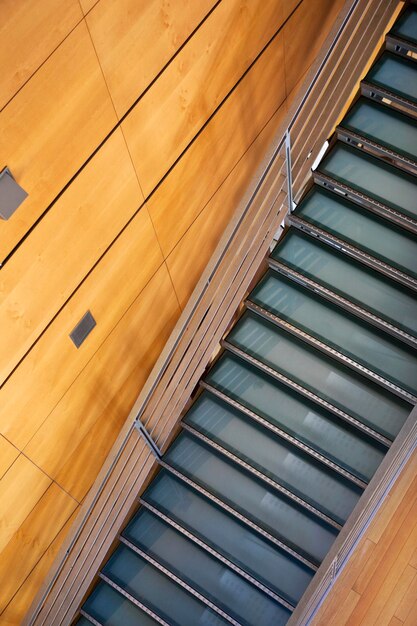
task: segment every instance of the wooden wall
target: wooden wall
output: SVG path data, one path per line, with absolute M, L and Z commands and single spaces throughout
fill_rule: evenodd
M 213 251 L 241 196 L 282 122 L 287 107 L 342 6 L 344 0 L 97 0 L 4 0 L 0 28 L 0 169 L 7 165 L 29 196 L 11 219 L 0 223 L 0 552 L 0 624 L 19 625 L 140 390 Z M 67 335 L 89 309 L 98 324 L 78 350 Z
M 417 622 L 417 451 L 415 451 L 403 470 L 381 508 L 359 543 L 330 593 L 319 610 L 313 622 L 314 626 L 416 626 Z

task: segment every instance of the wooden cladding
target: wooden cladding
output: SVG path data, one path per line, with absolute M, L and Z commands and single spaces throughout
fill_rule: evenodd
M 5 105 L 0 114 L 0 156 L 30 195 L 13 217 L 0 225 L 0 284 L 0 489 L 12 507 L 14 490 L 23 497 L 37 476 L 41 490 L 34 490 L 21 516 L 6 524 L 11 529 L 0 555 L 6 572 L 18 552 L 28 560 L 0 590 L 0 624 L 20 624 L 77 512 L 125 422 L 130 409 L 235 212 L 247 199 L 248 187 L 277 134 L 282 132 L 292 81 L 299 81 L 313 60 L 316 48 L 301 61 L 294 56 L 291 69 L 285 56 L 294 42 L 287 35 L 294 17 L 309 10 L 307 0 L 230 0 L 178 1 L 88 0 L 55 2 L 46 0 L 34 17 L 34 2 L 26 2 L 26 11 L 8 2 L 8 46 L 20 47 L 14 65 L 4 64 Z M 278 222 L 278 204 L 272 199 L 253 228 L 247 220 L 248 237 L 260 237 L 241 270 L 245 276 L 260 262 L 268 246 L 261 229 L 271 235 Z M 207 360 L 226 318 L 244 292 L 245 283 L 238 279 L 227 306 L 211 312 L 199 334 L 214 333 L 203 355 Z M 88 309 L 98 324 L 77 351 L 68 335 Z M 322 43 L 333 18 L 319 23 L 304 19 L 302 37 Z M 154 426 L 163 444 L 176 418 L 173 410 L 167 423 Z M 137 490 L 153 463 L 142 449 L 144 467 L 131 489 Z M 49 515 L 53 495 L 62 504 L 63 516 Z M 329 2 L 317 0 L 315 12 L 323 18 L 329 10 Z M 230 264 L 244 252 L 239 244 L 227 258 Z M 282 174 L 276 171 L 277 194 L 282 202 Z M 126 508 L 122 503 L 114 513 L 119 521 Z M 344 2 L 337 0 L 332 11 L 333 17 Z M 225 273 L 222 290 L 233 274 Z M 187 383 L 187 394 L 193 385 L 194 376 Z M 187 398 L 183 392 L 175 407 Z

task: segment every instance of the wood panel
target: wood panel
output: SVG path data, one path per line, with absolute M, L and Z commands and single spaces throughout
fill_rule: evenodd
M 240 83 L 167 177 L 163 183 L 150 198 L 147 205 L 163 252 L 166 258 L 212 196 L 285 98 L 285 87 L 282 38 L 279 34 L 266 51 Z
M 6 378 L 126 224 L 141 203 L 142 197 L 135 173 L 120 129 L 118 129 L 92 159 L 26 241 L 1 271 L 0 284 L 0 295 L 2 299 L 0 306 L 0 333 L 2 349 L 0 353 L 0 385 Z
M 98 0 L 79 0 L 80 5 L 85 15 L 100 1 Z
M 0 114 L 0 163 L 10 168 L 16 179 L 29 194 L 17 211 L 9 220 L 0 222 L 0 261 L 8 254 L 96 148 L 117 120 L 86 25 L 83 20 L 71 33 L 3 110 Z
M 7 103 L 57 47 L 83 17 L 78 0 L 26 0 L 20 3 L 13 0 L 3 0 L 1 4 L 0 39 L 0 111 Z
M 147 210 L 143 208 L 110 249 L 45 332 L 0 391 L 0 431 L 21 450 L 26 445 L 86 365 L 114 327 L 163 262 L 162 256 Z M 98 324 L 78 351 L 67 336 L 86 311 L 90 310 Z
M 132 0 L 100 0 L 89 13 L 86 19 L 91 35 L 117 113 L 120 119 L 181 46 L 213 6 L 216 0 L 182 0 L 172 3 L 161 0 L 142 1 Z
M 316 57 L 338 14 L 346 0 L 310 0 L 304 3 L 296 10 L 288 21 L 284 28 L 286 79 L 287 94 L 291 92 Z
M 36 504 L 51 484 L 52 480 L 21 453 L 16 460 L 4 475 L 0 481 L 0 501 L 2 504 L 0 511 L 0 554 L 7 545 Z M 7 502 L 7 506 L 3 505 Z
M 0 626 L 16 626 L 22 624 L 24 618 L 28 609 L 45 578 L 75 520 L 79 507 L 78 507 L 71 516 L 31 571 L 29 575 L 24 582 L 17 588 L 13 597 L 5 609 L 0 615 Z
M 96 448 L 93 428 L 96 422 L 111 421 L 115 424 L 114 438 L 118 433 L 140 389 L 161 351 L 180 313 L 179 306 L 165 265 L 163 265 L 108 337 L 80 375 L 25 448 L 25 454 L 49 475 L 54 478 L 78 500 L 82 498 L 97 474 L 88 472 L 88 467 L 98 468 L 94 457 L 99 452 Z M 82 453 L 85 463 L 74 462 Z
M 19 450 L 15 447 L 8 441 L 4 437 L 0 435 L 0 480 L 6 472 L 17 458 L 19 454 Z
M 282 4 L 273 0 L 223 0 L 211 14 L 154 85 L 145 94 L 122 124 L 123 129 L 142 188 L 147 197 L 215 110 L 269 40 L 282 24 Z
M 358 545 L 338 580 L 313 621 L 314 626 L 375 626 L 402 625 L 417 626 L 417 562 L 413 559 L 417 551 L 417 450 L 408 462 L 385 502 Z
M 167 264 L 175 289 L 182 307 L 186 305 L 194 288 L 199 280 L 225 229 L 248 188 L 248 181 L 252 180 L 255 173 L 277 133 L 286 112 L 286 106 L 283 104 L 240 160 L 224 182 L 205 207 L 168 257 Z
M 11 600 L 14 594 L 28 576 L 33 568 L 59 532 L 70 516 L 78 506 L 76 501 L 55 484 L 52 483 L 11 538 L 0 554 L 0 586 L 1 590 L 0 607 L 0 615 Z

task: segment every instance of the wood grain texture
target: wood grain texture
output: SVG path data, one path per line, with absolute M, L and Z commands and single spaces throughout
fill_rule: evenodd
M 279 34 L 274 41 L 245 77 L 165 179 L 163 183 L 150 198 L 147 205 L 163 252 L 166 258 L 228 175 L 238 161 L 265 125 L 285 99 L 285 88 L 282 39 Z
M 79 2 L 85 16 L 99 1 L 100 0 L 79 0 Z
M 2 111 L 0 115 L 0 164 L 8 166 L 18 182 L 29 194 L 17 211 L 9 220 L 0 222 L 0 260 L 4 259 L 96 148 L 117 120 L 86 25 L 84 21 L 79 24 Z
M 313 626 L 326 626 L 330 624 L 338 626 L 396 626 L 402 624 L 417 625 L 416 601 L 417 583 L 417 570 L 413 561 L 413 555 L 417 548 L 417 450 L 406 465 L 383 505 L 367 530 L 313 621 Z
M 2 504 L 0 511 L 0 554 L 7 545 L 36 504 L 51 484 L 52 480 L 22 454 L 20 454 L 16 460 L 4 475 L 0 481 L 0 501 Z
M 337 16 L 343 5 L 345 0 L 311 0 L 307 2 L 305 0 L 300 7 L 294 12 L 284 28 L 286 80 L 287 93 L 291 92 L 308 68 L 312 64 Z
M 55 484 L 52 483 L 11 538 L 0 554 L 0 586 L 1 590 L 0 609 L 1 614 L 16 592 L 28 576 L 33 568 L 48 548 L 70 516 L 78 506 L 76 501 Z
M 19 454 L 19 450 L 8 441 L 4 437 L 0 435 L 0 480 L 12 464 L 16 459 Z
M 24 244 L 0 272 L 0 345 L 0 385 L 13 369 L 126 224 L 141 203 L 142 197 L 135 173 L 120 129 L 118 129 L 97 153 L 28 238 Z
M 163 262 L 162 255 L 147 210 L 143 207 L 138 214 L 75 293 L 6 383 L 0 390 L 0 431 L 19 448 L 23 449 L 86 365 Z M 84 314 L 90 309 L 98 325 L 77 351 L 68 335 Z
M 86 20 L 117 113 L 120 119 L 154 79 L 215 4 L 215 0 L 182 0 L 172 3 L 166 0 L 149 0 L 145 1 L 131 0 L 100 0 L 89 13 Z
M 242 157 L 235 167 L 193 223 L 167 258 L 167 264 L 180 304 L 184 308 L 195 286 L 200 278 L 226 227 L 247 190 L 248 181 L 252 179 L 266 152 L 276 135 L 277 131 L 282 123 L 286 110 L 284 103 Z
M 274 0 L 225 0 L 219 4 L 192 38 L 167 68 L 156 83 L 144 95 L 122 124 L 123 129 L 142 188 L 146 197 L 150 193 L 247 69 L 269 40 L 282 24 L 282 5 Z
M 0 39 L 0 111 L 7 103 L 57 47 L 83 17 L 78 0 L 26 0 L 20 3 L 13 0 L 3 0 L 1 4 Z
M 104 342 L 92 359 L 25 448 L 25 454 L 52 477 L 78 500 L 82 498 L 96 476 L 96 472 L 88 473 L 89 466 L 97 469 L 97 463 L 93 457 L 99 452 L 96 448 L 93 428 L 97 421 L 111 421 L 114 425 L 114 438 L 118 433 L 140 389 L 162 349 L 180 313 L 178 303 L 165 265 L 163 265 Z M 77 462 L 82 453 L 85 463 Z M 84 452 L 79 450 L 83 444 Z
M 79 506 L 71 516 L 31 571 L 23 583 L 16 589 L 13 597 L 5 609 L 0 615 L 0 626 L 18 626 L 22 623 L 28 609 L 45 578 L 63 543 L 75 519 L 79 509 Z

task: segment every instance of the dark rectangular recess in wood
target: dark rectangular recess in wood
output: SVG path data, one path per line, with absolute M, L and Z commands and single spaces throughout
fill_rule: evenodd
M 87 311 L 80 321 L 75 327 L 69 335 L 75 346 L 79 348 L 96 325 L 96 322 L 90 311 Z

